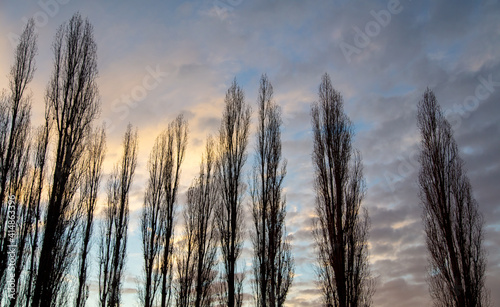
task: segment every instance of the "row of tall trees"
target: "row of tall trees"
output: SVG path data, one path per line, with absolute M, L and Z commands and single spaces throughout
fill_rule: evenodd
M 105 127 L 94 128 L 100 105 L 97 82 L 96 46 L 91 24 L 76 13 L 70 21 L 59 28 L 53 44 L 54 66 L 45 97 L 45 123 L 37 129 L 30 129 L 31 98 L 25 91 L 34 74 L 37 43 L 33 19 L 29 21 L 20 39 L 10 77 L 11 95 L 3 94 L 1 108 L 2 149 L 1 162 L 1 237 L 0 263 L 2 302 L 11 306 L 84 306 L 89 296 L 88 276 L 96 213 L 106 147 Z M 187 123 L 182 116 L 177 117 L 156 139 L 148 164 L 149 176 L 141 221 L 144 258 L 144 287 L 141 291 L 141 299 L 145 306 L 190 305 L 203 306 L 212 305 L 216 298 L 226 306 L 242 306 L 243 273 L 237 267 L 245 234 L 243 201 L 245 193 L 243 168 L 246 162 L 251 112 L 241 89 L 235 80 L 226 94 L 224 112 L 217 137 L 208 139 L 199 174 L 187 192 L 187 203 L 183 206 L 184 228 L 181 240 L 176 244 L 174 234 L 181 167 L 187 143 Z M 255 263 L 264 269 L 274 291 L 263 294 L 272 305 L 282 305 L 293 276 L 293 262 L 284 227 L 285 209 L 281 185 L 284 175 L 277 170 L 281 155 L 280 124 L 279 109 L 271 100 L 272 87 L 263 76 L 260 106 L 260 142 L 270 142 L 273 151 L 258 151 L 265 167 L 255 174 L 255 184 L 261 178 L 269 178 L 269 183 L 262 183 L 266 190 L 259 193 L 260 186 L 253 186 L 253 208 L 269 206 L 273 211 L 254 211 L 254 220 L 272 224 L 259 226 L 256 232 L 256 247 L 269 249 L 273 264 Z M 98 250 L 99 304 L 103 306 L 119 306 L 126 254 L 129 213 L 129 194 L 137 162 L 137 133 L 129 126 L 124 137 L 122 158 L 115 166 L 105 186 L 106 198 L 99 230 Z M 11 205 L 3 201 L 14 195 L 16 229 L 11 231 Z M 11 257 L 16 260 L 13 280 L 10 273 Z M 75 274 L 77 282 L 69 283 L 68 279 Z M 262 228 L 266 233 L 261 242 L 259 233 Z M 256 250 L 257 257 L 262 250 Z
M 70 20 L 59 28 L 52 47 L 54 52 L 53 71 L 45 92 L 45 122 L 39 127 L 32 128 L 30 123 L 31 97 L 27 90 L 29 82 L 33 79 L 37 49 L 37 38 L 34 20 L 29 20 L 20 38 L 10 76 L 10 94 L 2 93 L 0 104 L 1 149 L 0 160 L 1 239 L 0 262 L 0 290 L 2 294 L 1 305 L 6 306 L 85 306 L 89 294 L 88 283 L 89 252 L 91 247 L 95 213 L 102 175 L 102 168 L 106 145 L 104 128 L 92 128 L 100 110 L 100 106 L 97 82 L 97 53 L 91 24 L 76 13 Z M 125 151 L 123 161 L 108 182 L 107 223 L 103 223 L 103 238 L 99 249 L 111 248 L 112 252 L 101 258 L 100 275 L 105 276 L 102 280 L 108 287 L 101 287 L 101 293 L 109 293 L 103 306 L 117 306 L 126 240 L 126 231 L 128 219 L 128 194 L 135 166 L 137 137 L 128 132 L 125 137 Z M 72 287 L 67 281 L 75 273 L 77 277 Z M 7 196 L 16 200 L 6 203 Z M 108 264 L 103 258 L 110 256 Z
M 245 211 L 243 201 L 245 193 L 245 185 L 243 168 L 247 159 L 247 152 L 251 111 L 245 100 L 243 91 L 234 80 L 226 94 L 224 109 L 217 137 L 208 136 L 199 172 L 187 192 L 187 200 L 183 210 L 183 232 L 178 236 L 177 253 L 173 252 L 173 243 L 177 192 L 181 165 L 186 145 L 187 126 L 182 117 L 178 117 L 156 140 L 148 162 L 149 178 L 141 221 L 144 258 L 144 287 L 141 291 L 141 301 L 146 306 L 152 306 L 159 302 L 162 307 L 171 302 L 178 306 L 209 306 L 217 302 L 226 306 L 241 306 L 243 302 L 242 294 L 244 274 L 238 268 L 246 226 L 244 222 Z M 254 223 L 254 263 L 256 300 L 260 306 L 282 306 L 293 278 L 294 264 L 284 225 L 286 210 L 282 189 L 285 167 L 282 163 L 280 130 L 281 122 L 279 107 L 272 101 L 272 86 L 264 74 L 259 92 L 259 129 L 257 135 L 258 148 L 255 153 L 257 164 L 252 183 L 252 203 Z M 170 300 L 172 293 L 175 300 Z
M 174 261 L 173 253 L 174 249 L 174 240 L 175 218 L 177 199 L 181 170 L 181 165 L 184 159 L 188 132 L 187 122 L 179 115 L 157 138 L 152 149 L 148 163 L 149 176 L 144 199 L 144 206 L 142 211 L 141 228 L 144 263 L 144 288 L 141 292 L 141 300 L 144 306 L 156 306 L 158 292 L 160 297 L 160 306 L 170 305 L 172 293 L 172 285 Z
M 26 91 L 35 71 L 35 56 L 37 52 L 37 40 L 34 21 L 29 20 L 20 38 L 10 76 L 10 94 L 3 93 L 0 101 L 1 153 L 0 197 L 2 204 L 1 211 L 0 290 L 2 294 L 1 305 L 6 306 L 85 306 L 89 294 L 88 281 L 89 252 L 91 247 L 95 213 L 101 178 L 106 145 L 104 127 L 94 129 L 93 124 L 100 110 L 100 105 L 96 80 L 97 74 L 96 48 L 91 24 L 76 13 L 69 21 L 58 29 L 53 45 L 54 57 L 54 67 L 45 95 L 45 121 L 40 127 L 30 128 L 31 97 Z M 125 137 L 123 162 L 116 169 L 108 183 L 108 197 L 106 221 L 102 226 L 103 239 L 100 245 L 101 251 L 111 247 L 112 253 L 102 252 L 100 271 L 105 286 L 101 287 L 102 297 L 106 297 L 103 306 L 119 306 L 120 277 L 123 271 L 128 217 L 128 194 L 137 157 L 137 137 L 131 135 L 130 128 Z M 67 281 L 75 273 L 77 277 L 72 287 Z M 7 196 L 15 199 L 6 203 Z
M 122 155 L 107 179 L 98 239 L 94 234 L 106 147 L 105 127 L 95 127 L 100 108 L 97 80 L 97 57 L 92 25 L 77 13 L 58 29 L 53 45 L 54 65 L 45 95 L 45 122 L 39 127 L 31 127 L 31 97 L 27 91 L 34 74 L 37 38 L 33 19 L 28 22 L 19 42 L 9 77 L 9 93 L 3 91 L 0 100 L 0 282 L 1 304 L 7 306 L 85 306 L 89 296 L 88 274 L 91 263 L 90 250 L 97 240 L 98 250 L 99 306 L 119 306 L 126 260 L 129 217 L 129 196 L 137 163 L 138 141 L 137 132 L 130 124 L 124 134 Z M 253 247 L 253 286 L 256 306 L 283 306 L 293 280 L 295 266 L 285 225 L 286 199 L 283 190 L 287 164 L 282 155 L 281 134 L 281 110 L 273 98 L 273 86 L 264 74 L 260 81 L 257 104 L 258 118 L 255 138 L 254 165 L 250 180 L 246 183 L 244 167 L 247 162 L 251 113 L 242 89 L 234 80 L 226 93 L 220 126 L 216 136 L 208 136 L 199 171 L 186 193 L 186 202 L 180 206 L 178 200 L 181 171 L 188 140 L 188 123 L 180 114 L 158 136 L 150 153 L 147 169 L 148 173 L 140 224 L 144 265 L 140 299 L 143 306 L 242 306 L 245 273 L 238 265 L 247 231 L 250 227 Z M 375 283 L 369 268 L 367 243 L 370 224 L 367 210 L 361 206 L 366 190 L 360 153 L 353 148 L 354 126 L 344 111 L 342 95 L 333 88 L 329 75 L 325 74 L 319 87 L 319 99 L 311 108 L 313 139 L 312 159 L 315 172 L 316 212 L 314 235 L 317 245 L 317 273 L 326 306 L 371 306 Z M 428 90 L 419 104 L 418 123 L 422 138 L 419 182 L 431 272 L 429 283 L 435 306 L 487 306 L 489 302 L 484 280 L 486 259 L 483 248 L 483 222 L 448 122 L 444 117 L 433 93 Z M 247 183 L 249 187 L 252 228 L 245 223 L 245 199 Z
M 95 46 L 92 36 L 92 27 L 87 21 L 83 21 L 79 15 L 75 15 L 68 23 L 59 28 L 53 45 L 54 57 L 54 70 L 45 93 L 45 123 L 38 128 L 31 129 L 30 117 L 31 109 L 31 97 L 26 88 L 34 76 L 37 44 L 34 21 L 29 19 L 15 52 L 15 60 L 10 73 L 10 94 L 3 93 L 0 106 L 1 152 L 0 199 L 2 203 L 1 212 L 0 290 L 7 295 L 2 295 L 2 304 L 12 306 L 53 306 L 66 303 L 69 298 L 62 294 L 65 289 L 65 280 L 74 259 L 73 255 L 80 243 L 85 245 L 81 229 L 85 228 L 86 202 L 92 210 L 96 190 L 92 187 L 97 179 L 94 175 L 84 176 L 86 166 L 94 161 L 86 145 L 91 143 L 91 124 L 98 113 L 99 107 L 95 79 L 97 72 Z M 86 260 L 83 255 L 81 282 L 85 283 Z M 53 160 L 48 159 L 49 143 L 53 143 Z M 16 199 L 7 207 L 5 200 L 8 195 Z M 80 184 L 85 181 L 88 189 L 80 188 Z M 46 202 L 43 195 L 45 190 L 49 195 Z

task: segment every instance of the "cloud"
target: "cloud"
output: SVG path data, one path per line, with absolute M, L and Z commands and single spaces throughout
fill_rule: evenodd
M 416 105 L 426 87 L 433 89 L 443 109 L 454 112 L 454 132 L 485 222 L 485 243 L 488 253 L 488 288 L 495 289 L 499 287 L 500 235 L 497 184 L 499 177 L 500 87 L 494 87 L 487 98 L 480 100 L 477 107 L 466 109 L 467 96 L 474 96 L 481 77 L 500 82 L 500 43 L 498 39 L 498 2 L 442 1 L 400 1 L 402 12 L 392 15 L 390 20 L 349 63 L 339 47 L 343 41 L 355 46 L 356 27 L 364 31 L 367 24 L 375 20 L 371 11 L 387 10 L 389 1 L 383 0 L 370 2 L 352 1 L 244 1 L 220 11 L 214 1 L 137 4 L 128 0 L 120 5 L 97 2 L 71 2 L 40 31 L 39 42 L 38 69 L 32 82 L 34 123 L 39 123 L 43 111 L 45 87 L 51 72 L 52 55 L 50 48 L 57 26 L 79 9 L 93 24 L 98 47 L 102 112 L 101 118 L 112 118 L 116 128 L 109 134 L 105 170 L 109 172 L 120 156 L 121 142 L 126 125 L 130 122 L 139 129 L 139 161 L 131 194 L 131 210 L 136 218 L 141 207 L 147 175 L 146 163 L 156 136 L 181 112 L 189 119 L 189 143 L 182 173 L 180 203 L 187 188 L 197 173 L 207 135 L 217 133 L 225 92 L 235 76 L 244 89 L 248 104 L 255 106 L 260 73 L 267 73 L 274 87 L 275 99 L 283 107 L 283 155 L 288 161 L 285 189 L 289 213 L 286 221 L 297 263 L 297 276 L 288 299 L 289 306 L 314 306 L 320 304 L 320 295 L 314 282 L 314 247 L 311 231 L 314 208 L 313 172 L 311 159 L 310 104 L 316 100 L 321 74 L 328 72 L 335 88 L 344 95 L 346 113 L 356 125 L 355 147 L 361 151 L 368 189 L 364 203 L 371 217 L 370 252 L 373 272 L 380 277 L 374 301 L 375 306 L 423 306 L 431 304 L 426 284 L 426 252 L 421 223 L 417 181 L 419 136 L 416 124 Z M 0 12 L 0 24 L 4 31 L 15 31 L 22 26 L 21 17 L 33 15 L 39 8 L 35 5 L 9 3 Z M 0 37 L 0 71 L 7 73 L 12 61 L 12 52 L 7 36 Z M 150 69 L 160 71 L 160 81 L 142 94 L 144 86 L 152 83 Z M 251 171 L 253 148 L 251 144 L 245 174 Z M 500 302 L 500 294 L 492 291 L 492 302 Z M 0 77 L 0 88 L 7 88 L 7 79 Z M 128 269 L 140 275 L 140 267 Z M 140 240 L 136 230 L 131 240 Z

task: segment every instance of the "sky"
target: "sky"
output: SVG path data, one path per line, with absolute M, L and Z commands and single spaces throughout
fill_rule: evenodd
M 378 281 L 373 307 L 429 306 L 430 300 L 426 279 L 428 275 L 427 258 L 417 186 L 419 136 L 416 124 L 416 106 L 426 88 L 433 90 L 452 127 L 485 223 L 484 245 L 488 259 L 486 287 L 490 290 L 493 306 L 500 306 L 500 223 L 499 193 L 500 167 L 500 6 L 497 0 L 459 1 L 438 1 L 384 0 L 380 1 L 216 0 L 175 1 L 102 1 L 51 0 L 29 1 L 0 0 L 0 89 L 7 88 L 16 37 L 21 33 L 27 19 L 34 16 L 38 33 L 37 71 L 30 87 L 33 104 L 33 125 L 41 124 L 44 107 L 44 93 L 52 68 L 52 42 L 58 27 L 78 12 L 92 23 L 98 50 L 99 88 L 102 111 L 97 123 L 105 122 L 108 126 L 105 174 L 109 173 L 120 157 L 121 141 L 128 122 L 137 127 L 139 138 L 139 158 L 130 197 L 131 220 L 123 297 L 124 306 L 137 306 L 137 286 L 140 282 L 142 263 L 138 222 L 145 189 L 147 160 L 155 138 L 181 112 L 189 122 L 189 141 L 182 173 L 178 213 L 181 209 L 187 188 L 197 173 L 206 137 L 217 132 L 222 111 L 225 92 L 235 77 L 244 90 L 246 101 L 255 110 L 260 76 L 266 73 L 274 88 L 275 100 L 282 108 L 283 124 L 282 131 L 283 153 L 288 162 L 285 190 L 288 210 L 286 225 L 292 243 L 297 275 L 287 298 L 287 306 L 318 306 L 321 298 L 315 280 L 314 267 L 315 259 L 313 238 L 311 233 L 314 203 L 310 106 L 316 100 L 321 77 L 326 71 L 331 77 L 333 85 L 344 96 L 345 110 L 355 125 L 354 145 L 362 154 L 367 191 L 363 204 L 368 210 L 371 221 L 369 242 L 371 270 Z M 247 241 L 240 265 L 251 279 L 251 248 Z M 91 280 L 89 306 L 97 306 L 97 276 L 94 271 Z M 245 179 L 251 170 L 255 138 L 253 124 Z M 244 291 L 250 295 L 252 288 L 246 283 Z M 183 223 L 179 212 L 178 223 Z M 256 122 L 255 111 L 251 121 Z

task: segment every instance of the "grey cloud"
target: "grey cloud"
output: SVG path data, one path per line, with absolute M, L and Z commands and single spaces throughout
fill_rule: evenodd
M 317 306 L 320 302 L 315 299 L 303 299 L 301 295 L 318 295 L 311 266 L 314 261 L 314 243 L 310 235 L 311 219 L 308 214 L 314 211 L 313 173 L 311 160 L 310 103 L 316 99 L 321 74 L 330 73 L 334 86 L 344 94 L 346 111 L 352 120 L 369 126 L 356 134 L 355 145 L 362 153 L 368 189 L 364 204 L 368 208 L 372 224 L 370 235 L 372 270 L 381 277 L 375 297 L 375 306 L 428 306 L 430 301 L 426 284 L 426 253 L 421 224 L 417 182 L 418 166 L 413 162 L 419 139 L 416 123 L 416 105 L 426 87 L 433 88 L 444 110 L 463 104 L 465 98 L 473 94 L 481 76 L 500 82 L 500 43 L 498 39 L 498 13 L 500 6 L 497 1 L 401 1 L 403 8 L 377 36 L 348 64 L 338 45 L 343 41 L 353 44 L 354 27 L 363 28 L 373 17 L 370 12 L 385 9 L 389 1 L 319 1 L 315 2 L 274 0 L 270 1 L 244 1 L 224 19 L 203 13 L 213 8 L 213 0 L 185 6 L 140 7 L 148 16 L 131 23 L 121 16 L 135 17 L 136 6 L 130 3 L 116 8 L 120 14 L 113 14 L 100 4 L 88 11 L 99 41 L 99 55 L 104 105 L 131 90 L 121 85 L 132 78 L 125 71 L 141 74 L 147 65 L 160 65 L 169 75 L 130 115 L 109 139 L 120 139 L 129 120 L 141 130 L 168 121 L 181 112 L 192 112 L 194 136 L 189 145 L 198 149 L 207 133 L 217 130 L 219 118 L 212 112 L 221 107 L 225 91 L 235 75 L 240 74 L 249 103 L 254 105 L 260 73 L 267 73 L 273 83 L 276 97 L 283 108 L 283 155 L 289 160 L 286 181 L 288 210 L 287 229 L 292 235 L 298 270 L 309 272 L 309 276 L 299 278 L 287 301 L 292 306 Z M 500 240 L 498 190 L 500 167 L 498 160 L 500 123 L 500 86 L 475 109 L 461 117 L 455 135 L 486 222 L 486 244 L 488 252 L 488 287 L 493 290 L 500 286 Z M 49 46 L 40 46 L 40 66 L 35 79 L 44 88 L 50 66 Z M 63 13 L 42 30 L 41 39 L 50 42 L 60 19 L 66 18 Z M 132 193 L 135 200 L 141 200 L 145 175 L 139 173 Z M 399 176 L 391 189 L 384 176 L 386 171 Z M 493 303 L 500 303 L 500 293 L 492 291 Z M 199 114 L 200 106 L 210 106 L 209 114 Z M 111 151 L 106 160 L 118 159 Z M 149 153 L 150 148 L 142 148 L 141 152 Z M 183 190 L 191 179 L 186 178 Z M 408 223 L 395 229 L 398 223 Z M 297 212 L 289 211 L 296 206 Z

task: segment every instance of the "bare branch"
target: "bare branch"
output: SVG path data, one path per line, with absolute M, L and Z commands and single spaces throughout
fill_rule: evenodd
M 247 157 L 246 152 L 248 141 L 248 133 L 250 121 L 250 108 L 245 103 L 243 91 L 234 80 L 225 97 L 225 107 L 219 131 L 219 137 L 218 152 L 219 160 L 217 174 L 220 187 L 221 200 L 216 211 L 216 218 L 220 241 L 225 274 L 223 278 L 226 284 L 225 291 L 226 305 L 232 307 L 237 306 L 242 302 L 241 291 L 242 275 L 237 275 L 237 261 L 241 253 L 244 227 L 242 201 L 245 188 L 242 181 L 242 169 Z
M 187 193 L 187 203 L 183 212 L 185 223 L 184 233 L 177 265 L 178 269 L 178 277 L 177 306 L 210 306 L 214 298 L 214 281 L 216 274 L 214 268 L 216 264 L 217 239 L 214 218 L 214 209 L 219 200 L 217 181 L 215 177 L 216 159 L 214 148 L 214 141 L 210 136 L 207 141 L 205 154 L 202 158 L 199 175 L 193 182 Z
M 80 190 L 80 205 L 84 211 L 84 219 L 81 231 L 81 249 L 79 257 L 78 281 L 77 292 L 75 302 L 75 307 L 84 307 L 88 296 L 87 274 L 88 264 L 88 258 L 91 246 L 91 238 L 93 231 L 94 215 L 102 174 L 101 169 L 105 154 L 105 150 L 106 144 L 104 127 L 92 133 L 87 146 L 83 167 L 83 181 Z
M 6 277 L 8 242 L 7 196 L 14 195 L 17 200 L 12 208 L 17 215 L 19 211 L 25 209 L 19 207 L 19 202 L 28 172 L 29 157 L 26 153 L 30 151 L 29 145 L 30 137 L 31 96 L 26 95 L 25 91 L 33 77 L 35 69 L 35 56 L 37 52 L 37 36 L 35 32 L 34 20 L 30 18 L 21 36 L 15 52 L 15 58 L 9 76 L 9 84 L 10 92 L 8 96 L 4 93 L 0 93 L 0 293 L 2 292 Z
M 282 193 L 284 177 L 286 173 L 286 160 L 282 160 L 281 147 L 281 119 L 280 108 L 273 102 L 273 88 L 265 75 L 261 78 L 258 101 L 259 119 L 257 131 L 257 139 L 256 156 L 251 189 L 254 229 L 253 245 L 254 249 L 254 266 L 256 301 L 258 306 L 283 306 L 293 278 L 294 266 L 289 243 L 286 237 L 285 223 L 286 211 L 286 202 Z
M 56 138 L 54 169 L 52 175 L 52 182 L 46 215 L 44 221 L 45 228 L 32 304 L 33 307 L 57 305 L 68 297 L 64 293 L 64 278 L 68 271 L 74 258 L 69 255 L 76 249 L 78 224 L 83 213 L 73 199 L 79 185 L 81 174 L 78 170 L 81 166 L 85 145 L 85 141 L 90 131 L 91 124 L 99 112 L 98 88 L 96 83 L 97 71 L 97 58 L 96 45 L 93 38 L 93 29 L 89 22 L 83 20 L 79 14 L 75 14 L 68 23 L 61 26 L 57 32 L 53 46 L 54 54 L 54 70 L 46 91 L 46 105 L 51 116 L 47 119 L 54 121 Z
M 464 163 L 459 156 L 458 149 L 450 125 L 444 117 L 432 90 L 427 89 L 418 105 L 418 125 L 422 136 L 420 157 L 421 167 L 419 177 L 420 193 L 429 259 L 430 271 L 429 282 L 430 292 L 435 306 L 489 306 L 488 295 L 485 285 L 486 256 L 482 246 L 483 238 L 483 219 L 479 211 L 478 205 L 472 194 L 472 189 L 468 178 L 463 168 Z
M 370 306 L 372 296 L 374 291 L 368 263 L 368 254 L 367 245 L 369 226 L 368 214 L 360 215 L 361 204 L 365 191 L 360 154 L 352 148 L 352 140 L 354 132 L 351 122 L 344 112 L 342 96 L 332 86 L 329 76 L 325 73 L 319 88 L 319 101 L 312 106 L 312 122 L 314 137 L 313 162 L 315 170 L 316 209 L 318 217 L 315 221 L 316 225 L 314 233 L 318 250 L 318 276 L 324 299 L 325 305 L 342 307 L 353 306 Z
M 105 209 L 105 218 L 101 228 L 101 236 L 99 258 L 99 298 L 101 307 L 115 307 L 120 305 L 121 286 L 126 255 L 127 233 L 129 218 L 129 193 L 137 162 L 137 131 L 132 132 L 132 127 L 129 123 L 124 137 L 123 148 L 123 155 L 121 161 L 116 165 L 112 174 L 107 183 L 107 206 Z

